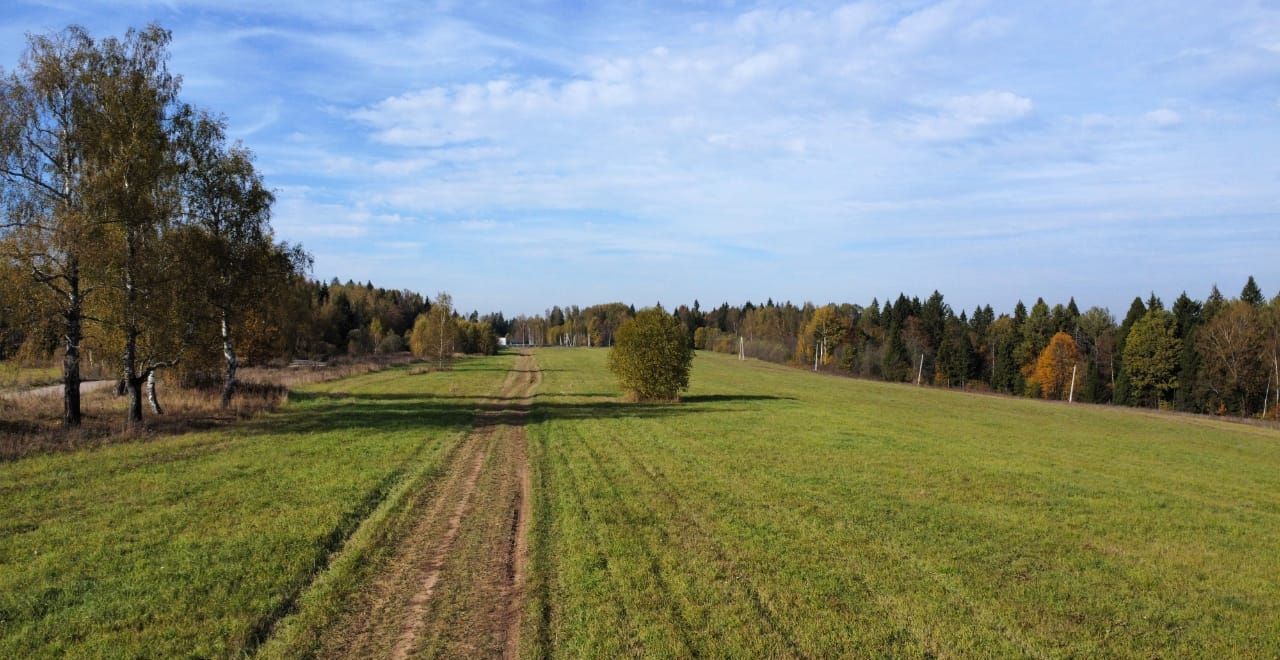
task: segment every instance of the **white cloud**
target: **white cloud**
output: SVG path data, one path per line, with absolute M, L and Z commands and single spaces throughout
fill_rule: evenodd
M 729 72 L 728 81 L 730 87 L 735 88 L 769 78 L 789 68 L 793 68 L 799 59 L 798 49 L 793 46 L 786 46 L 775 49 L 753 54 L 740 62 L 732 66 Z
M 245 111 L 244 124 L 269 116 L 264 99 L 283 98 L 278 121 L 262 124 L 252 141 L 272 184 L 289 186 L 275 212 L 282 237 L 314 243 L 318 254 L 350 254 L 346 265 L 445 284 L 455 259 L 506 259 L 533 284 L 548 284 L 540 273 L 622 254 L 653 260 L 714 257 L 735 280 L 796 279 L 819 250 L 838 254 L 844 242 L 911 240 L 986 241 L 1105 218 L 1116 224 L 1173 213 L 1274 212 L 1274 166 L 1264 159 L 1254 175 L 1235 154 L 1277 153 L 1270 81 L 1277 71 L 1274 24 L 1257 5 L 1165 7 L 1167 33 L 1150 29 L 1150 4 L 1087 3 L 1065 10 L 980 0 L 894 2 L 873 0 L 836 6 L 741 11 L 733 3 L 669 5 L 660 13 L 617 4 L 570 15 L 555 6 L 507 6 L 501 17 L 470 3 L 451 15 L 419 6 L 383 5 L 356 12 L 335 0 L 280 0 L 217 28 L 178 26 L 175 66 L 206 83 L 198 92 L 218 96 L 212 107 Z M 929 268 L 856 272 L 850 278 L 901 283 L 931 277 Z M 724 255 L 732 250 L 798 259 L 776 274 Z M 390 250 L 398 265 L 358 257 L 364 244 Z M 1203 129 L 1229 111 L 1228 129 L 1209 139 Z M 953 272 L 979 272 L 980 265 L 950 262 Z M 413 259 L 417 244 L 431 246 L 432 259 Z M 1156 110 L 1143 99 L 1168 99 Z M 1160 135 L 1148 127 L 1182 127 Z
M 1182 116 L 1177 112 L 1171 109 L 1164 107 L 1151 111 L 1143 115 L 1143 121 L 1147 124 L 1159 128 L 1170 128 L 1175 127 L 1181 124 L 1183 120 Z
M 941 2 L 923 8 L 907 15 L 894 26 L 890 34 L 890 40 L 911 48 L 921 47 L 930 42 L 952 26 L 958 7 L 956 2 Z
M 471 220 L 465 220 L 458 223 L 461 228 L 467 231 L 478 232 L 487 232 L 496 229 L 499 225 L 496 221 L 488 219 L 473 219 Z
M 858 36 L 873 25 L 880 17 L 880 10 L 869 2 L 858 2 L 838 7 L 830 16 L 831 22 L 836 28 L 841 36 L 848 37 Z
M 1034 105 L 1031 99 L 1006 91 L 989 91 L 983 93 L 950 97 L 937 104 L 938 110 L 933 114 L 916 118 L 909 123 L 909 132 L 916 137 L 927 140 L 950 140 L 966 138 L 985 127 L 1007 124 L 1023 119 L 1032 113 Z
M 979 41 L 994 39 L 1008 34 L 1014 25 L 1014 21 L 1008 17 L 998 16 L 991 16 L 975 20 L 960 30 L 960 36 L 966 40 Z

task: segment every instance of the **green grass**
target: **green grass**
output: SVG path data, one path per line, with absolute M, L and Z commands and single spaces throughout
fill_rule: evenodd
M 462 361 L 452 372 L 415 375 L 398 369 L 302 388 L 283 411 L 235 428 L 0 464 L 0 657 L 77 656 L 125 657 L 230 656 L 258 646 L 281 617 L 324 596 L 324 588 L 304 592 L 347 539 L 377 538 L 376 530 L 351 536 L 363 521 L 388 516 L 388 502 L 431 474 L 470 426 L 475 400 L 497 388 L 513 358 L 506 356 Z M 294 616 L 287 632 L 296 636 L 310 624 Z M 339 553 L 338 569 L 360 554 Z M 330 566 L 328 581 L 342 583 Z
M 1275 656 L 1280 653 L 1280 432 L 1211 420 L 984 396 L 814 375 L 784 367 L 700 352 L 685 402 L 672 406 L 621 404 L 600 350 L 549 349 L 536 354 L 546 373 L 529 428 L 535 488 L 531 598 L 521 639 L 526 654 L 605 657 L 624 655 L 799 656 Z
M 28 367 L 21 366 L 11 362 L 0 361 L 0 391 L 48 385 L 60 383 L 62 374 L 60 366 Z
M 696 358 L 692 392 L 678 405 L 623 404 L 599 349 L 544 349 L 536 354 L 545 375 L 528 427 L 534 494 L 530 578 L 521 649 L 528 655 L 650 656 L 1277 656 L 1280 643 L 1280 431 L 1112 408 L 1063 405 L 819 376 L 784 367 L 705 353 Z M 412 519 L 414 506 L 471 423 L 476 400 L 496 390 L 513 356 L 465 360 L 449 373 L 415 374 L 399 369 L 306 387 L 281 412 L 229 429 L 0 463 L 0 657 L 83 656 L 236 656 L 255 649 L 275 658 L 315 649 L 318 635 Z

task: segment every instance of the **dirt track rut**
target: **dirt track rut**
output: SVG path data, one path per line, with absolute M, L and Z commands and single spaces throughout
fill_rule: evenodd
M 437 480 L 413 528 L 400 543 L 382 571 L 358 597 L 327 637 L 322 657 L 382 657 L 400 659 L 415 657 L 515 657 L 518 651 L 527 547 L 530 489 L 524 423 L 541 378 L 534 356 L 522 353 L 506 377 L 498 395 L 482 401 L 472 429 L 455 454 L 445 475 Z

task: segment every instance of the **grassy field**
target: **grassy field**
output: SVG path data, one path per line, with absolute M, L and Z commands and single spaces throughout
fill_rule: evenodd
M 991 397 L 811 375 L 800 370 L 703 353 L 696 358 L 691 393 L 677 406 L 622 405 L 604 365 L 605 350 L 539 350 L 544 379 L 529 428 L 535 495 L 531 589 L 522 638 L 526 654 L 575 657 L 658 656 L 1092 656 L 1273 657 L 1280 652 L 1280 432 L 1218 421 Z
M 257 647 L 299 601 L 316 600 L 317 587 L 303 592 L 322 571 L 334 583 L 331 554 L 342 546 L 347 570 L 356 571 L 349 558 L 358 551 L 348 540 L 362 522 L 387 516 L 402 495 L 428 482 L 471 424 L 475 399 L 498 387 L 513 357 L 466 359 L 451 372 L 425 374 L 402 368 L 301 388 L 284 411 L 222 431 L 191 434 L 67 454 L 38 456 L 0 464 L 0 658 L 72 655 L 106 657 L 232 657 Z
M 1207 419 L 975 395 L 829 377 L 723 355 L 699 354 L 688 396 L 678 406 L 621 403 L 601 349 L 541 349 L 535 354 L 542 376 L 526 426 L 532 497 L 528 575 L 519 640 L 523 656 L 660 656 L 1277 656 L 1280 645 L 1280 431 Z M 337 622 L 421 530 L 445 526 L 427 514 L 465 465 L 500 465 L 510 450 L 480 462 L 475 412 L 482 399 L 508 405 L 500 390 L 515 355 L 463 360 L 449 373 L 400 368 L 302 387 L 282 411 L 225 429 L 0 463 L 0 656 L 292 656 L 322 648 Z M 459 549 L 440 568 L 444 592 L 427 609 L 446 608 L 476 567 L 463 540 L 493 536 L 505 549 L 514 537 L 504 515 L 458 526 Z M 476 481 L 476 511 L 512 499 L 511 470 L 496 470 L 507 482 Z M 463 512 L 464 505 L 441 500 L 441 510 Z
M 21 366 L 12 362 L 0 361 L 0 391 L 23 389 L 31 387 L 56 384 L 61 382 L 62 371 L 60 365 L 42 366 L 35 367 Z

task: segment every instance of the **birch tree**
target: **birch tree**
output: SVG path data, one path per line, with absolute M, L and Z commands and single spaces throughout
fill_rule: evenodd
M 224 364 L 221 406 L 228 407 L 238 385 L 239 358 L 237 354 L 235 332 L 250 306 L 269 297 L 274 290 L 286 285 L 291 276 L 309 267 L 310 259 L 301 248 L 274 242 L 270 226 L 270 211 L 275 198 L 254 167 L 252 153 L 239 144 L 227 145 L 223 120 L 201 112 L 182 127 L 181 152 L 183 167 L 181 190 L 185 216 L 188 222 L 189 264 L 201 274 L 198 294 L 212 314 L 216 326 Z
M 176 283 L 181 266 L 167 242 L 179 217 L 175 131 L 190 110 L 178 102 L 180 78 L 171 74 L 167 68 L 169 33 L 155 25 L 141 31 L 129 30 L 123 39 L 105 38 L 92 50 L 93 110 L 88 121 L 92 137 L 85 149 L 94 212 L 104 221 L 108 276 L 113 294 L 105 309 L 114 334 L 120 341 L 122 377 L 129 399 L 127 421 L 131 427 L 142 422 L 142 386 L 149 381 L 153 388 L 155 371 L 177 364 L 181 344 L 162 323 L 151 323 L 170 302 L 162 288 Z
M 448 294 L 441 292 L 437 297 L 435 302 L 427 312 L 419 316 L 415 322 L 410 339 L 411 350 L 415 356 L 432 358 L 441 366 L 454 352 L 458 337 L 458 327 L 452 316 L 452 300 Z
M 1269 370 L 1262 359 L 1265 349 L 1265 341 L 1258 319 L 1258 311 L 1248 301 L 1236 300 L 1228 304 L 1196 332 L 1196 339 L 1203 358 L 1202 371 L 1205 388 L 1229 408 L 1236 403 L 1242 417 L 1248 414 L 1250 397 L 1262 389 Z
M 815 371 L 819 366 L 829 365 L 832 361 L 832 352 L 844 339 L 849 330 L 849 322 L 840 315 L 834 305 L 830 304 L 815 310 L 809 321 L 802 330 L 797 353 L 807 363 L 813 363 Z
M 47 308 L 61 326 L 63 401 L 62 425 L 69 428 L 80 425 L 80 358 L 86 302 L 96 290 L 89 282 L 94 250 L 101 240 L 101 226 L 86 194 L 86 144 L 95 131 L 89 120 L 93 102 L 91 70 L 95 44 L 82 29 L 73 27 L 54 35 L 29 37 L 28 47 L 13 74 L 0 77 L 0 223 L 0 255 L 46 294 Z

